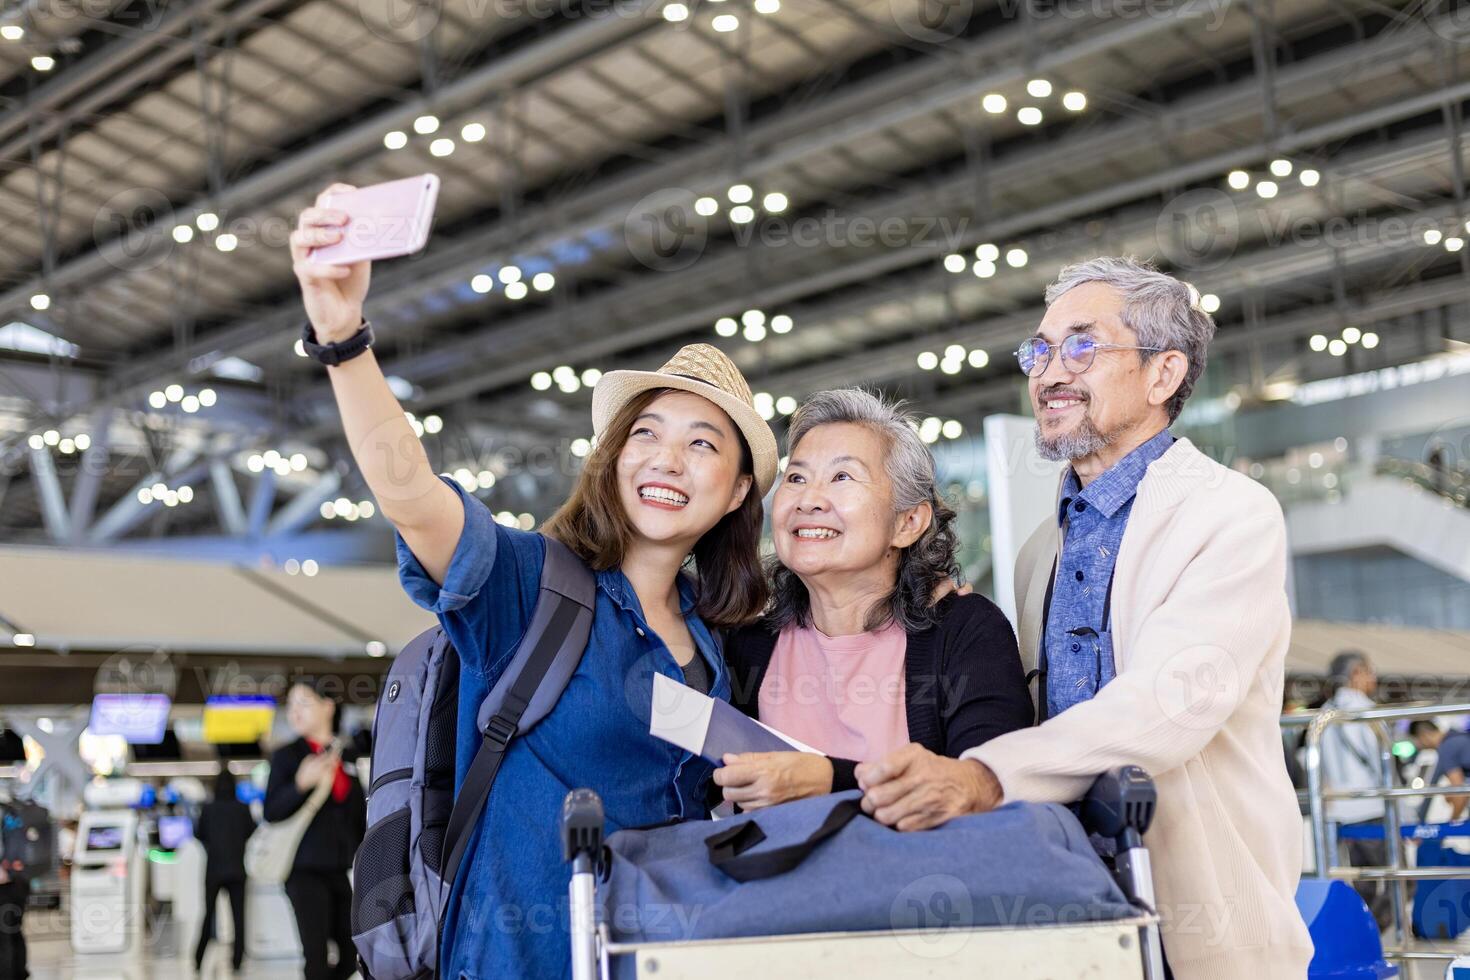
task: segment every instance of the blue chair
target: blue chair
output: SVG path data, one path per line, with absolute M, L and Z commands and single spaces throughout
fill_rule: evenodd
M 1309 929 L 1316 950 L 1308 972 L 1308 980 L 1385 980 L 1398 975 L 1398 969 L 1385 961 L 1378 927 L 1371 912 L 1358 894 L 1344 881 L 1303 877 L 1296 892 L 1296 905 Z

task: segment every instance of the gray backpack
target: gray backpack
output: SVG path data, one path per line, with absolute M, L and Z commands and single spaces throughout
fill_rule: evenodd
M 595 601 L 595 579 L 589 568 L 562 543 L 545 536 L 546 551 L 537 603 L 529 624 L 507 669 L 479 707 L 477 725 L 484 737 L 457 796 L 454 790 L 459 679 L 459 659 L 440 627 L 423 632 L 398 654 L 385 680 L 374 721 L 366 834 L 355 857 L 352 931 L 364 980 L 420 980 L 435 977 L 441 924 L 454 877 L 511 739 L 527 731 L 552 710 L 581 659 L 590 631 Z

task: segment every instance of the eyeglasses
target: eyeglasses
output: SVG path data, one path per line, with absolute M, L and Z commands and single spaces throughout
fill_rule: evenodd
M 1101 344 L 1088 334 L 1071 334 L 1060 344 L 1060 349 L 1063 367 L 1071 373 L 1083 373 L 1091 368 L 1098 352 L 1112 350 L 1132 350 L 1154 352 L 1163 352 L 1163 348 L 1108 344 Z M 1040 338 L 1029 338 L 1014 352 L 1023 372 L 1032 377 L 1038 377 L 1044 374 L 1050 363 L 1055 348 Z

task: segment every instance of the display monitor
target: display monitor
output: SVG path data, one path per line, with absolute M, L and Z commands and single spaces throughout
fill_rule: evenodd
M 165 850 L 178 850 L 192 835 L 192 823 L 189 817 L 185 815 L 165 815 L 158 818 L 158 833 L 159 847 Z
M 275 699 L 266 695 L 230 696 L 207 697 L 203 715 L 203 738 L 208 743 L 242 743 L 257 742 L 270 731 L 273 724 L 276 704 Z
M 130 744 L 154 745 L 163 741 L 167 725 L 171 700 L 165 694 L 103 693 L 94 696 L 89 725 L 91 734 L 101 736 L 121 736 Z
M 88 851 L 102 852 L 122 850 L 124 842 L 124 827 L 117 825 L 93 825 L 87 828 L 86 847 Z

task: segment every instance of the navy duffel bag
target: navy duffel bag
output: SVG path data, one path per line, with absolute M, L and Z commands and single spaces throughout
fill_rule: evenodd
M 859 790 L 792 802 L 723 821 L 686 823 L 651 830 L 618 832 L 609 838 L 610 878 L 601 912 L 615 943 L 658 942 L 821 932 L 1048 925 L 1119 919 L 1135 914 L 1072 812 L 1059 805 L 1014 803 L 988 813 L 957 818 L 931 831 L 898 833 L 861 813 Z

